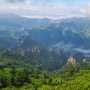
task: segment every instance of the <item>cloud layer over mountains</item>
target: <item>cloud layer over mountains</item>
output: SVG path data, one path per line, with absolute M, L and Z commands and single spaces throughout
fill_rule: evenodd
M 42 17 L 49 18 L 54 18 L 58 19 L 59 18 L 74 17 L 88 16 L 90 15 L 89 11 L 90 11 L 89 7 L 90 9 L 90 1 L 88 0 L 73 0 L 75 1 L 71 0 L 0 0 L 0 11 L 1 13 L 5 12 L 9 12 L 17 14 L 28 17 L 40 17 L 38 18 Z

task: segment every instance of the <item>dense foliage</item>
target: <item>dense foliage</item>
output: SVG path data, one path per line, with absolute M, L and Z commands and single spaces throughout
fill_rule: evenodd
M 90 62 L 89 64 L 90 56 L 89 54 L 90 52 L 88 49 L 90 48 L 90 19 L 88 18 L 75 18 L 60 20 L 40 19 L 29 19 L 16 15 L 10 14 L 8 15 L 0 15 L 0 90 L 90 90 Z M 67 57 L 70 56 L 71 55 L 75 58 L 68 59 L 67 61 Z M 67 55 L 64 54 L 66 53 Z
M 47 57 L 52 53 L 48 52 L 47 54 L 44 52 L 43 52 L 38 54 L 34 52 L 24 52 L 25 56 L 22 56 L 20 53 L 9 50 L 8 50 L 4 52 L 0 55 L 0 90 L 73 90 L 89 90 L 90 88 L 90 77 L 89 79 L 90 73 L 90 64 L 86 60 L 78 62 L 76 62 L 76 66 L 68 62 L 60 69 L 59 65 L 58 67 L 58 62 L 51 63 L 53 60 L 52 56 L 49 57 L 49 59 L 45 57 L 43 59 L 43 55 L 47 55 Z M 50 61 L 49 62 L 45 61 L 45 59 Z M 54 58 L 58 58 L 56 57 L 54 56 Z M 39 57 L 39 54 L 41 55 Z M 43 60 L 43 61 L 40 60 L 44 59 Z M 39 63 L 42 62 L 42 64 Z M 55 56 L 55 53 L 54 54 Z
M 23 67 L 27 68 L 25 67 L 29 68 L 33 67 L 38 66 L 46 70 L 50 70 L 48 71 L 53 70 L 57 70 L 61 68 L 66 62 L 66 55 L 65 57 L 64 53 L 60 53 L 60 55 L 58 55 L 58 54 L 54 52 L 50 52 L 48 51 L 42 50 L 38 53 L 39 52 L 24 51 L 26 52 L 22 51 L 19 51 L 22 49 L 20 49 L 16 51 L 15 52 L 10 50 L 8 50 L 4 52 L 2 52 L 0 57 L 1 65 L 7 67 L 13 67 L 11 66 L 18 67 Z
M 68 71 L 68 73 L 59 71 L 48 72 L 38 67 L 28 69 L 26 68 L 18 68 L 13 67 L 9 68 L 0 68 L 0 90 L 73 90 L 71 89 L 76 90 L 89 90 L 90 88 L 90 77 L 89 79 L 90 75 L 90 70 L 86 69 L 81 69 L 78 71 L 77 72 L 73 71 L 74 72 L 73 75 L 70 68 Z

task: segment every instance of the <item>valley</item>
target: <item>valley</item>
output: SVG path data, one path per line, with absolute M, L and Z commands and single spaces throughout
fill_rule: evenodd
M 90 88 L 89 81 L 90 83 L 90 77 L 89 79 L 90 71 L 90 23 L 90 19 L 89 17 L 77 18 L 70 18 L 55 20 L 50 19 L 46 18 L 28 18 L 22 17 L 18 15 L 12 14 L 8 14 L 4 15 L 0 14 L 0 90 L 73 90 L 89 90 Z

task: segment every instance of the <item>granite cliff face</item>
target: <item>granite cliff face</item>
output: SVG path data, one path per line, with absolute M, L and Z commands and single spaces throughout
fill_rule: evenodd
M 32 52 L 37 53 L 39 54 L 41 51 L 42 50 L 40 46 L 36 46 L 32 48 Z
M 22 48 L 18 48 L 17 53 L 18 54 L 22 56 L 25 56 L 25 53 L 23 49 Z
M 67 64 L 70 64 L 74 66 L 75 67 L 78 65 L 75 58 L 71 56 L 68 58 Z

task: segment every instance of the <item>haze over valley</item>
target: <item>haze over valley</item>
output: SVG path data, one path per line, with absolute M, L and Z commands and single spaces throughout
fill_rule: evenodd
M 90 36 L 90 1 L 88 0 L 73 0 L 75 1 L 69 0 L 0 0 L 0 90 L 90 90 Z

